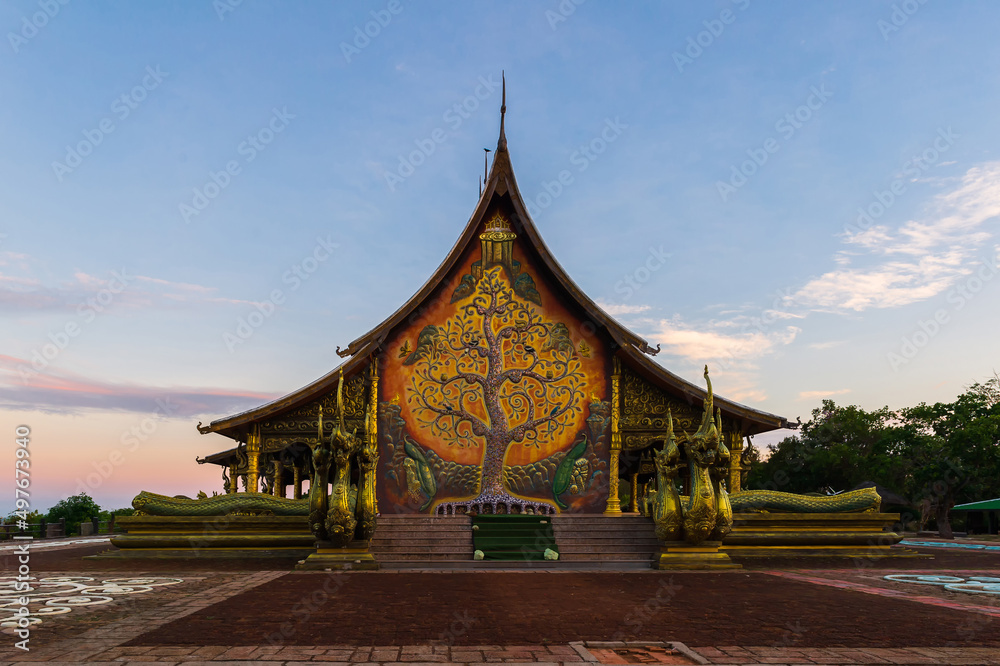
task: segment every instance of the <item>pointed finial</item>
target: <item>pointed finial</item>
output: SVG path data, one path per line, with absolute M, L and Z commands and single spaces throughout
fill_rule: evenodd
M 488 153 L 492 151 L 488 148 L 484 148 L 484 170 L 483 185 L 485 185 L 487 181 L 488 173 Z
M 501 117 L 500 133 L 497 151 L 506 151 L 507 145 L 505 134 L 505 123 L 506 101 L 505 72 L 502 70 L 502 94 Z

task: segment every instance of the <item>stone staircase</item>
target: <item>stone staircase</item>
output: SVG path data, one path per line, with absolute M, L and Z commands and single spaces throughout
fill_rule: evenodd
M 651 518 L 633 514 L 610 516 L 599 514 L 563 514 L 552 517 L 553 527 L 560 554 L 560 561 L 566 564 L 586 565 L 590 568 L 611 569 L 651 569 L 654 555 L 659 553 L 660 544 L 655 535 Z
M 379 517 L 377 531 L 371 542 L 371 550 L 381 569 L 540 569 L 603 570 L 650 569 L 655 554 L 659 552 L 659 544 L 655 537 L 651 518 L 628 514 L 614 517 L 597 514 L 582 515 L 578 514 L 550 516 L 560 556 L 558 561 L 477 561 L 473 559 L 472 521 L 468 516 L 383 515 Z
M 471 518 L 465 515 L 445 516 L 402 515 L 382 515 L 378 517 L 377 529 L 369 548 L 381 568 L 438 568 L 454 566 L 461 562 L 474 562 Z

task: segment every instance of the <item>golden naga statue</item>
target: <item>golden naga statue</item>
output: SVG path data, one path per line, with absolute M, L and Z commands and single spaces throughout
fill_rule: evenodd
M 657 537 L 665 541 L 685 540 L 692 545 L 697 545 L 709 539 L 720 540 L 732 529 L 733 513 L 724 483 L 729 474 L 730 452 L 722 440 L 721 410 L 714 410 L 711 380 L 706 365 L 704 374 L 708 387 L 701 424 L 693 435 L 685 434 L 682 456 L 674 435 L 672 414 L 668 413 L 668 428 L 663 449 L 654 454 L 657 473 L 657 490 L 654 498 L 653 513 Z M 690 495 L 684 499 L 678 494 L 674 480 L 683 468 L 687 468 L 690 484 Z
M 338 383 L 338 420 L 330 437 L 325 439 L 323 428 L 322 407 L 318 410 L 318 444 L 312 449 L 313 471 L 310 487 L 310 527 L 320 541 L 330 541 L 336 547 L 346 547 L 355 537 L 355 532 L 358 522 L 354 515 L 356 507 L 362 514 L 362 538 L 370 540 L 375 528 L 375 508 L 374 471 L 377 452 L 363 447 L 357 432 L 347 433 L 344 423 L 343 394 L 343 374 Z M 352 506 L 351 479 L 351 459 L 357 452 L 362 473 L 362 489 L 356 506 Z M 332 494 L 327 495 L 327 482 L 332 482 Z
M 663 541 L 676 541 L 680 539 L 682 526 L 682 514 L 681 501 L 674 482 L 680 471 L 680 454 L 674 434 L 672 413 L 668 410 L 668 421 L 667 440 L 662 450 L 655 452 L 654 459 L 657 475 L 657 488 L 653 504 L 653 516 L 657 538 Z

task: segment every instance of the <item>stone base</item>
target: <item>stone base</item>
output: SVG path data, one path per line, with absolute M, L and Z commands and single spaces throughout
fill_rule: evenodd
M 815 558 L 876 559 L 894 558 L 933 559 L 931 554 L 923 554 L 908 548 L 897 546 L 890 547 L 886 545 L 860 546 L 756 546 L 723 546 L 722 551 L 735 558 Z
M 121 516 L 115 522 L 127 532 L 111 536 L 111 544 L 121 550 L 108 552 L 107 556 L 123 558 L 200 558 L 297 557 L 311 552 L 315 546 L 315 538 L 309 530 L 308 516 Z
M 295 569 L 306 571 L 347 570 L 375 570 L 379 568 L 377 562 L 369 550 L 369 542 L 361 541 L 353 541 L 346 547 L 337 547 L 329 542 L 318 542 L 316 552 L 312 553 L 303 561 L 297 564 Z
M 692 546 L 684 542 L 668 542 L 663 545 L 659 557 L 654 560 L 654 568 L 662 570 L 714 570 L 739 569 L 743 566 L 732 562 L 728 554 L 720 551 L 721 541 L 707 541 L 697 546 Z
M 252 560 L 263 559 L 285 559 L 307 557 L 313 550 L 294 547 L 286 548 L 242 547 L 238 548 L 182 549 L 158 548 L 130 548 L 118 550 L 109 550 L 97 554 L 85 556 L 81 559 L 94 560 L 153 559 L 174 559 L 183 560 L 206 559 L 248 559 Z
M 896 545 L 903 537 L 887 530 L 899 519 L 899 515 L 872 512 L 816 513 L 761 513 L 735 513 L 732 531 L 724 539 L 723 551 L 734 557 L 775 558 L 821 557 L 850 558 L 926 557 L 911 550 Z

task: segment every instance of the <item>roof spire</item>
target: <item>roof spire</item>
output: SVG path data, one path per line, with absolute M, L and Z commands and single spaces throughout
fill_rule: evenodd
M 504 124 L 506 108 L 506 99 L 505 74 L 502 69 L 502 95 L 501 116 L 500 133 L 497 146 L 497 152 L 506 151 L 507 145 L 505 134 Z

